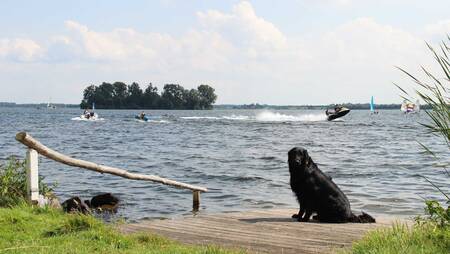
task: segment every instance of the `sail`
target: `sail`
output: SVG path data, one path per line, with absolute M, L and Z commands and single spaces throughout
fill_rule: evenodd
M 370 103 L 370 111 L 373 112 L 374 112 L 374 100 L 372 95 Z
M 95 111 L 95 102 L 93 102 L 92 105 L 92 110 Z
M 419 112 L 420 110 L 420 103 L 418 99 L 417 98 L 416 103 L 414 109 L 415 112 Z
M 401 110 L 402 112 L 406 112 L 407 110 L 407 102 L 408 101 L 404 100 L 401 106 Z

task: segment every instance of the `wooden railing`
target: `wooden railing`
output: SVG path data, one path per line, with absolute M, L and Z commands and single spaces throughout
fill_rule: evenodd
M 200 202 L 200 192 L 207 192 L 207 188 L 197 186 L 179 182 L 153 175 L 147 175 L 132 173 L 122 169 L 101 165 L 91 162 L 70 157 L 55 151 L 45 146 L 25 132 L 21 132 L 16 135 L 16 140 L 20 142 L 29 148 L 27 152 L 27 189 L 31 202 L 37 202 L 39 197 L 38 174 L 38 153 L 50 159 L 70 166 L 83 168 L 101 173 L 106 173 L 134 180 L 150 181 L 185 189 L 190 189 L 193 193 L 193 209 L 198 210 Z

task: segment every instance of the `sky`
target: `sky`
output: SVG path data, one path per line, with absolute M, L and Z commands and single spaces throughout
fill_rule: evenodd
M 217 104 L 247 104 L 252 103 L 286 105 L 322 104 L 348 102 L 367 103 L 373 95 L 376 103 L 401 103 L 400 93 L 393 83 L 399 84 L 406 89 L 413 89 L 412 82 L 394 66 L 401 67 L 420 76 L 420 65 L 437 70 L 425 42 L 437 46 L 450 32 L 450 0 L 444 0 L 260 0 L 256 1 L 214 0 L 157 0 L 151 1 L 81 0 L 77 1 L 43 0 L 39 1 L 1 0 L 0 5 L 0 101 L 23 103 L 53 102 L 58 103 L 80 103 L 85 86 L 120 81 L 127 83 L 138 82 L 143 89 L 150 81 L 160 89 L 167 83 L 176 83 L 188 88 L 195 88 L 201 84 L 207 84 L 215 88 L 218 97 Z

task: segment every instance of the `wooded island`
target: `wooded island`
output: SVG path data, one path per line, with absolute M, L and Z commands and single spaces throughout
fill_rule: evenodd
M 178 84 L 165 84 L 161 93 L 158 93 L 158 88 L 151 83 L 146 88 L 143 92 L 138 83 L 134 82 L 130 85 L 120 82 L 109 83 L 103 82 L 100 86 L 92 85 L 85 88 L 83 95 L 83 99 L 79 106 L 82 108 L 90 108 L 94 102 L 97 109 L 195 109 L 212 109 L 212 106 L 216 100 L 217 96 L 214 89 L 208 85 L 203 84 L 194 89 L 186 89 Z

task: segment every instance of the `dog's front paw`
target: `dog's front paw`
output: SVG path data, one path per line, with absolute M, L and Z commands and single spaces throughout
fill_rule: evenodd
M 294 214 L 293 213 L 292 218 L 299 218 L 299 215 L 298 214 Z
M 303 222 L 308 222 L 309 220 L 310 219 L 305 217 L 303 218 L 299 218 L 298 221 Z

